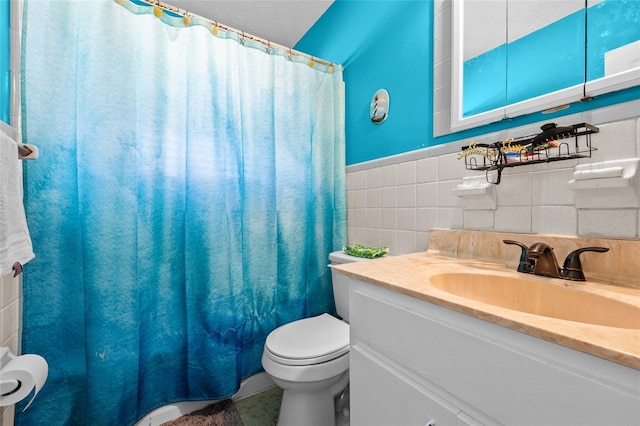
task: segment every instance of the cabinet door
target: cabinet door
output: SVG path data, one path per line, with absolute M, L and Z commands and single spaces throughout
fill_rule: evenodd
M 640 84 L 640 27 L 638 23 L 640 19 L 640 2 L 636 0 L 588 0 L 587 21 L 586 94 L 593 95 L 619 90 Z
M 482 426 L 483 424 L 470 416 L 464 412 L 460 412 L 457 417 L 457 419 L 456 426 Z
M 404 372 L 405 381 L 422 384 L 422 389 L 436 401 L 445 401 L 464 412 L 459 421 L 472 425 L 475 418 L 485 424 L 523 425 L 640 425 L 640 371 L 614 363 L 488 322 L 373 285 L 354 281 L 350 297 L 350 334 L 353 347 L 365 348 L 396 370 Z M 385 389 L 385 383 L 378 384 L 382 391 L 371 390 L 377 382 L 371 370 L 358 373 L 359 367 L 353 362 L 352 380 L 356 379 L 362 395 L 352 388 L 352 397 L 371 398 L 370 404 L 361 401 L 352 408 L 352 416 L 358 419 L 359 411 L 389 406 L 388 400 L 403 402 Z M 430 412 L 424 411 L 425 424 Z M 381 400 L 378 392 L 385 392 Z M 387 421 L 379 424 L 395 425 Z
M 506 85 L 507 99 L 506 104 L 511 105 L 570 88 L 574 88 L 567 93 L 571 101 L 579 99 L 584 81 L 585 29 L 585 15 L 584 0 L 566 0 L 559 2 L 555 0 L 517 0 L 508 2 L 507 57 L 507 80 Z M 513 116 L 509 111 L 509 107 L 506 115 Z
M 595 96 L 638 86 L 640 80 L 640 0 L 456 0 L 452 2 L 452 71 L 451 88 L 452 130 L 462 130 L 497 121 L 506 117 L 515 117 L 578 101 L 585 96 Z
M 374 354 L 356 345 L 350 349 L 351 362 L 350 373 L 351 426 L 389 426 L 394 425 L 413 426 L 424 426 L 428 424 L 435 426 L 456 425 L 456 415 L 460 411 L 433 393 L 392 366 L 387 364 Z

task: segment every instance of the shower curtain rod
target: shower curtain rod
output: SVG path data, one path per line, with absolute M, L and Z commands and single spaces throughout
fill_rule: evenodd
M 315 63 L 323 64 L 329 68 L 329 73 L 333 72 L 334 64 L 333 63 L 293 49 L 247 33 L 243 31 L 221 24 L 219 22 L 191 13 L 188 11 L 158 1 L 150 0 L 137 0 L 143 3 L 166 10 L 183 17 L 188 27 L 191 18 L 196 17 L 208 22 L 212 25 L 212 30 L 216 36 L 218 29 L 228 32 L 232 32 L 240 36 L 243 40 L 248 39 L 263 44 L 268 49 L 278 48 L 286 51 L 291 56 L 293 55 L 308 58 L 310 67 L 313 67 Z M 125 0 L 115 0 L 122 4 Z

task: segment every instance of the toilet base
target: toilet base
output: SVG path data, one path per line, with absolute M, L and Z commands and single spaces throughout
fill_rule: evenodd
M 347 385 L 344 390 L 334 397 L 335 411 L 335 426 L 350 426 L 350 392 L 349 385 Z
M 319 383 L 314 386 L 302 386 L 276 379 L 273 380 L 283 389 L 282 399 L 277 426 L 337 426 L 336 419 L 341 418 L 340 425 L 349 424 L 344 422 L 344 415 L 336 412 L 336 397 L 342 394 L 348 383 L 348 370 L 339 376 Z M 342 407 L 346 401 L 342 401 Z M 348 407 L 346 413 L 348 417 Z
M 285 390 L 283 393 L 279 417 L 277 426 L 335 426 L 335 420 L 334 399 L 329 389 L 311 393 L 302 393 Z

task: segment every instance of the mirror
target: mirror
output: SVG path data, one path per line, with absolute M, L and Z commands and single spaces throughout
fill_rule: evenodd
M 451 126 L 454 131 L 461 130 L 578 101 L 583 98 L 626 88 L 640 84 L 640 2 L 633 0 L 589 0 L 585 6 L 585 0 L 452 0 L 452 85 Z
M 640 2 L 636 0 L 587 0 L 587 27 L 586 88 L 586 93 L 591 96 L 635 86 L 640 84 Z

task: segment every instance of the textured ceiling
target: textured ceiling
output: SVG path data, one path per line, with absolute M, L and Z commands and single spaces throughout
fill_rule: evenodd
M 297 42 L 327 9 L 332 4 L 333 0 L 167 0 L 161 2 L 190 12 L 233 28 L 287 47 L 294 47 Z

